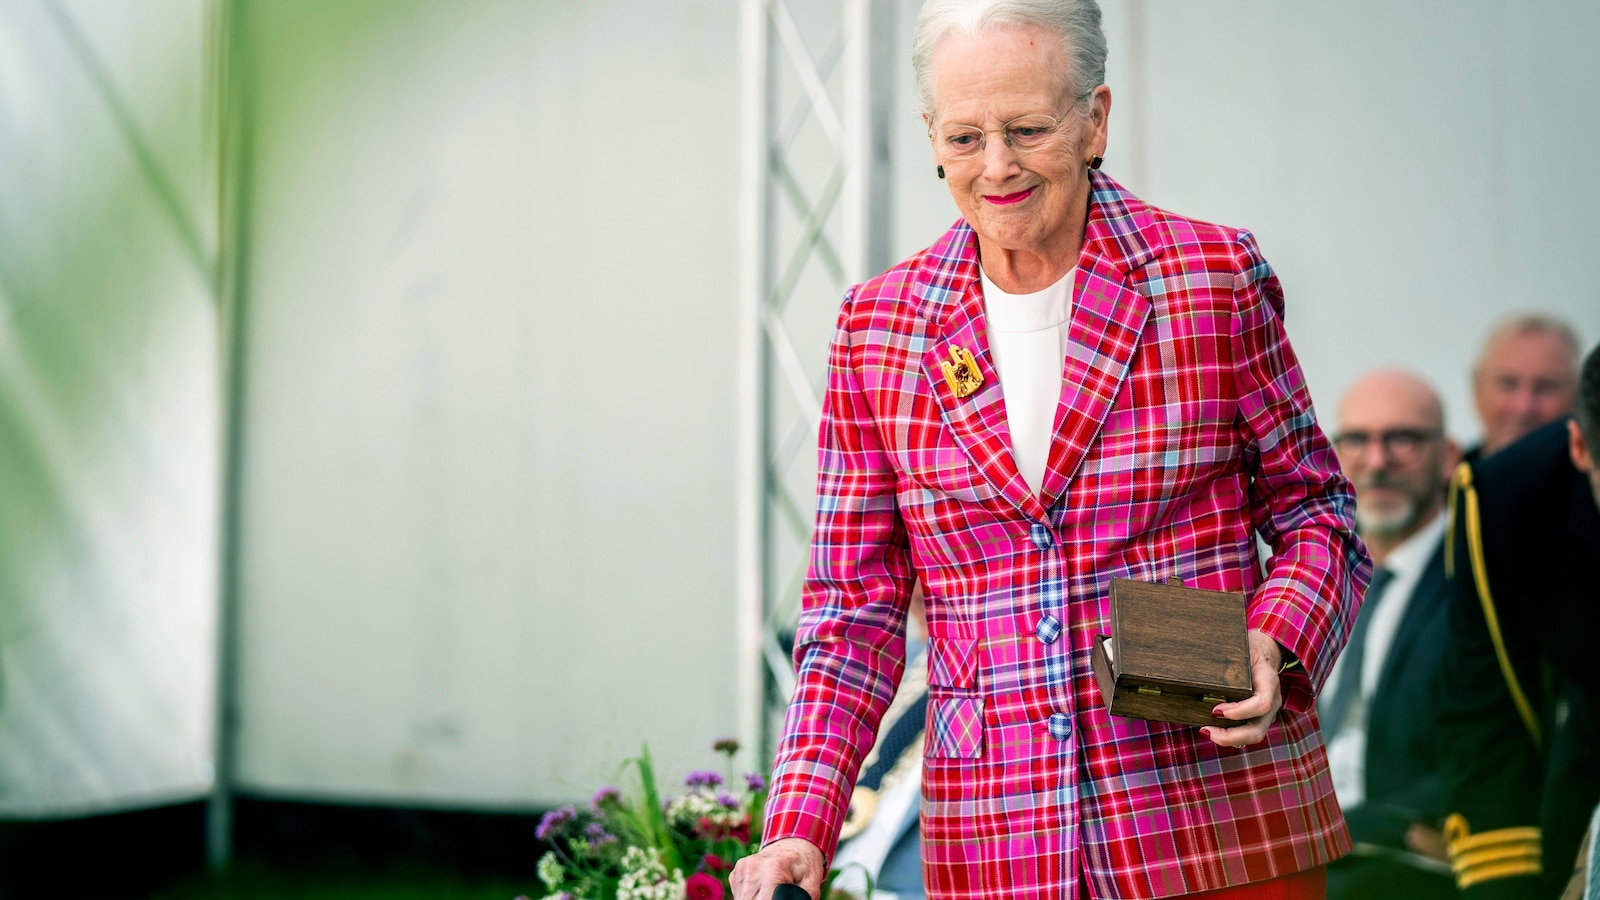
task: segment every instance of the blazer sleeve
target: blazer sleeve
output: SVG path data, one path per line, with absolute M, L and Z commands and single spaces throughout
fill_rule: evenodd
M 872 745 L 878 722 L 892 699 L 903 670 L 905 616 L 914 579 L 906 533 L 896 501 L 897 474 L 883 445 L 859 372 L 863 349 L 851 331 L 854 292 L 846 297 L 831 347 L 819 439 L 816 519 L 796 647 L 797 680 L 775 758 L 762 843 L 788 837 L 806 838 L 831 860 L 861 760 Z
M 1278 281 L 1249 232 L 1239 232 L 1235 245 L 1235 308 L 1233 340 L 1239 428 L 1246 448 L 1245 461 L 1251 472 L 1252 525 L 1273 550 L 1265 580 L 1249 601 L 1248 626 L 1272 636 L 1303 664 L 1283 677 L 1284 706 L 1300 712 L 1311 708 L 1354 621 L 1372 566 L 1366 548 L 1354 533 L 1354 494 L 1316 420 L 1305 379 L 1283 329 L 1283 295 Z

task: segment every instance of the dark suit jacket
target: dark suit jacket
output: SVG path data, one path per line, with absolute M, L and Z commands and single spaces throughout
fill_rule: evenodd
M 1368 712 L 1365 770 L 1365 800 L 1361 806 L 1345 810 L 1353 841 L 1404 849 L 1404 833 L 1412 822 L 1423 821 L 1435 826 L 1447 812 L 1437 744 L 1437 700 L 1448 643 L 1450 603 L 1442 543 L 1434 551 L 1416 585 L 1381 668 Z
M 1569 871 L 1588 814 L 1600 796 L 1600 771 L 1593 711 L 1600 698 L 1600 519 L 1587 479 L 1569 463 L 1565 420 L 1540 429 L 1470 468 L 1478 502 L 1484 561 L 1506 653 L 1542 736 L 1536 743 L 1518 710 L 1500 667 L 1473 575 L 1468 548 L 1468 503 L 1457 504 L 1451 650 L 1440 717 L 1444 773 L 1452 812 L 1462 814 L 1474 835 L 1514 828 L 1541 827 L 1545 878 L 1543 887 L 1532 877 L 1495 878 L 1467 890 L 1470 897 L 1556 896 Z

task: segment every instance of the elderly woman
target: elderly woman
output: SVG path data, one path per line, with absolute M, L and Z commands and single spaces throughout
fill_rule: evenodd
M 1249 233 L 1188 219 L 1148 206 L 1098 170 L 1107 141 L 1111 94 L 1103 82 L 1105 43 L 1093 0 L 927 0 L 918 21 L 913 60 L 936 165 L 963 217 L 931 247 L 846 295 L 833 340 L 819 449 L 818 513 L 796 655 L 799 675 L 776 758 L 762 849 L 735 870 L 736 898 L 753 900 L 790 881 L 817 895 L 859 767 L 903 667 L 905 607 L 915 581 L 925 589 L 930 641 L 922 816 L 923 875 L 930 897 L 1040 898 L 1321 897 L 1323 866 L 1350 847 L 1311 707 L 1356 613 L 1371 564 L 1352 527 L 1353 496 L 1315 419 L 1304 380 L 1283 331 L 1281 287 Z M 1176 576 L 1189 586 L 1246 593 L 1254 696 L 1215 708 L 1232 726 L 1198 728 L 1107 716 L 1090 670 L 1091 641 L 1109 629 L 1108 588 L 1114 576 L 1156 582 Z M 1258 533 L 1273 549 L 1264 571 L 1256 553 Z

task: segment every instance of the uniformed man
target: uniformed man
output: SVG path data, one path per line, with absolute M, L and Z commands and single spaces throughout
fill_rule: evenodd
M 1575 417 L 1543 427 L 1486 459 L 1459 467 L 1451 494 L 1455 512 L 1449 538 L 1456 588 L 1452 613 L 1453 645 L 1441 701 L 1440 732 L 1451 810 L 1445 829 L 1457 882 L 1468 898 L 1555 897 L 1567 879 L 1587 820 L 1600 797 L 1600 750 L 1595 715 L 1600 706 L 1600 464 L 1600 347 L 1582 363 Z

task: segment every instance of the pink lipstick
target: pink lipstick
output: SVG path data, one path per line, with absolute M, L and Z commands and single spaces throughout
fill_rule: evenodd
M 998 205 L 1009 205 L 1017 203 L 1028 198 L 1034 192 L 1034 188 L 1028 188 L 1026 190 L 1004 195 L 984 195 L 984 199 L 993 204 Z

